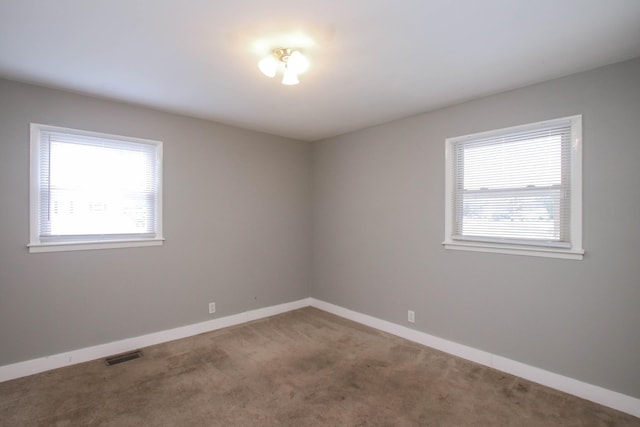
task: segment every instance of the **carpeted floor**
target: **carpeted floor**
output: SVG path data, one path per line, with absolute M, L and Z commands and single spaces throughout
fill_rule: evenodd
M 381 426 L 640 426 L 639 419 L 407 341 L 343 319 L 313 308 L 306 308 L 263 320 L 143 349 L 142 358 L 111 366 L 99 360 L 0 383 L 0 426 Z

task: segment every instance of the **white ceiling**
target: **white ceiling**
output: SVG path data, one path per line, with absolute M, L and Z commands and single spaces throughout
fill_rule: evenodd
M 222 0 L 0 0 L 0 76 L 126 101 L 301 140 L 317 140 L 486 95 L 640 56 L 640 0 Z M 297 40 L 312 63 L 298 86 L 285 86 L 261 74 L 255 63 L 272 47 L 277 47 L 290 39 Z

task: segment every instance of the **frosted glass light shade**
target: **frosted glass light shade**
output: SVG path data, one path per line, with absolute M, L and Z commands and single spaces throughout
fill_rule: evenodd
M 297 74 L 304 73 L 307 69 L 309 64 L 307 58 L 298 51 L 294 51 L 289 58 L 287 62 L 287 66 L 293 71 Z
M 299 83 L 299 80 L 296 72 L 287 66 L 286 65 L 284 72 L 282 83 L 282 84 L 287 85 L 295 85 Z
M 273 78 L 276 74 L 278 64 L 278 60 L 272 55 L 266 57 L 259 61 L 258 66 L 261 72 L 268 77 Z

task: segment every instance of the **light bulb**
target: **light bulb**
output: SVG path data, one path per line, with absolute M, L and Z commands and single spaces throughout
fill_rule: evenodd
M 287 62 L 287 66 L 291 68 L 296 74 L 304 73 L 307 69 L 309 64 L 307 59 L 300 51 L 295 51 L 291 53 L 291 54 Z
M 262 73 L 268 77 L 273 78 L 276 74 L 278 62 L 273 55 L 270 55 L 259 61 L 258 66 Z
M 295 85 L 299 83 L 299 80 L 296 72 L 290 68 L 289 69 L 288 63 L 285 67 L 282 82 L 282 84 L 287 85 Z

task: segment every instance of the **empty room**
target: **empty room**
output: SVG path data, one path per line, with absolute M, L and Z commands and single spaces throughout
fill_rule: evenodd
M 640 0 L 315 0 L 301 1 L 0 0 L 0 426 L 640 426 Z

